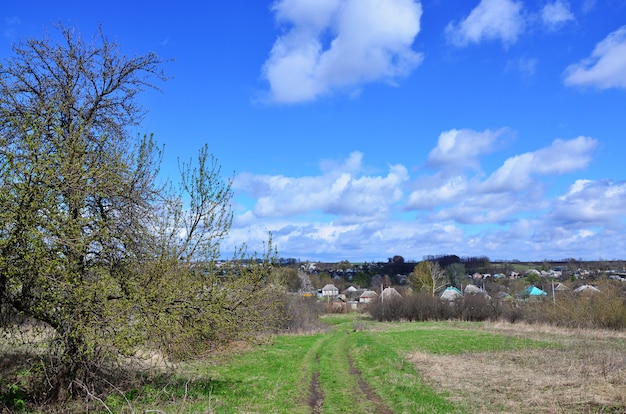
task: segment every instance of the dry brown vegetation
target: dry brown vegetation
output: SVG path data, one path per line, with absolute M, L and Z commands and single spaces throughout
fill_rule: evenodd
M 416 366 L 424 381 L 435 389 L 446 390 L 450 393 L 450 401 L 466 406 L 473 413 L 626 413 L 626 332 L 557 328 L 545 325 L 498 323 L 484 323 L 483 329 L 496 333 L 553 342 L 557 346 L 547 349 L 533 349 L 470 353 L 459 355 L 436 355 L 419 352 L 411 355 L 411 360 Z

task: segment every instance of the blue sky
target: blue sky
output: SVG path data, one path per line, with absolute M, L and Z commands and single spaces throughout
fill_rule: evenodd
M 164 175 L 177 173 L 177 159 L 188 160 L 206 143 L 234 181 L 234 225 L 223 247 L 225 253 L 244 242 L 255 251 L 271 231 L 280 256 L 308 260 L 384 261 L 395 254 L 416 261 L 429 254 L 485 255 L 493 259 L 543 260 L 569 258 L 595 259 L 626 259 L 626 187 L 624 161 L 626 146 L 626 3 L 620 0 L 463 0 L 301 0 L 204 2 L 110 1 L 93 7 L 82 1 L 9 2 L 0 10 L 0 59 L 10 55 L 12 42 L 25 37 L 39 37 L 54 22 L 77 26 L 86 38 L 93 36 L 98 25 L 130 55 L 154 51 L 169 62 L 163 67 L 171 79 L 161 85 L 162 92 L 147 91 L 139 98 L 149 112 L 139 132 L 152 133 L 165 146 Z

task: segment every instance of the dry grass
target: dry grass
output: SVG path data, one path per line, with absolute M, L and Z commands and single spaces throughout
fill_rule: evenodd
M 559 345 L 555 348 L 481 353 L 469 353 L 455 356 L 415 353 L 410 357 L 424 381 L 436 389 L 449 390 L 451 401 L 466 406 L 473 413 L 626 413 L 626 333 L 595 330 L 571 330 L 546 326 L 500 323 L 483 325 L 485 330 L 502 334 L 542 340 L 549 340 Z

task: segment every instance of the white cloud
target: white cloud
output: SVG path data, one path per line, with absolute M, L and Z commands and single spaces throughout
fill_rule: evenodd
M 622 182 L 616 183 L 608 180 L 598 181 L 585 180 L 581 179 L 572 184 L 568 192 L 556 200 L 551 215 L 553 220 L 564 225 L 578 224 L 611 225 L 615 223 L 617 219 L 622 220 L 623 214 L 626 209 L 626 183 Z
M 551 3 L 547 3 L 541 10 L 541 19 L 544 25 L 550 30 L 557 30 L 569 21 L 574 21 L 574 16 L 570 10 L 570 6 L 568 2 L 560 0 L 557 0 Z
M 515 43 L 525 27 L 525 22 L 522 12 L 522 3 L 511 0 L 481 0 L 478 6 L 472 10 L 466 18 L 457 23 L 449 23 L 445 31 L 449 41 L 458 46 L 464 46 L 470 43 L 478 43 L 484 40 L 500 40 L 506 46 Z
M 272 223 L 272 238 L 278 249 L 280 255 L 284 257 L 293 257 L 309 260 L 339 261 L 344 260 L 359 261 L 376 259 L 384 261 L 388 257 L 398 254 L 408 258 L 420 258 L 424 255 L 433 253 L 430 246 L 435 245 L 443 251 L 454 251 L 455 247 L 464 236 L 464 231 L 452 223 L 433 223 L 416 221 L 383 220 L 354 225 L 343 225 L 332 222 L 321 222 L 309 223 L 293 221 L 289 224 L 281 223 Z M 229 244 L 235 245 L 239 243 L 260 244 L 267 239 L 267 231 L 259 226 L 252 230 L 237 229 L 229 235 Z
M 582 136 L 571 140 L 556 139 L 550 146 L 533 152 L 529 152 L 507 159 L 501 167 L 485 180 L 481 187 L 482 192 L 517 192 L 527 190 L 533 183 L 532 176 L 568 173 L 586 167 L 591 160 L 591 152 L 597 145 L 597 141 L 591 138 Z
M 416 190 L 411 192 L 405 206 L 406 210 L 429 211 L 433 220 L 452 220 L 457 223 L 472 224 L 502 223 L 513 220 L 517 213 L 549 207 L 544 200 L 543 185 L 538 177 L 543 176 L 567 173 L 585 168 L 591 160 L 592 150 L 597 146 L 597 140 L 585 137 L 579 137 L 571 140 L 555 140 L 550 146 L 508 158 L 496 171 L 483 180 L 481 171 L 477 168 L 473 176 L 460 174 L 450 175 L 443 170 L 430 177 L 422 177 L 415 181 Z M 492 150 L 498 134 L 477 134 L 484 140 L 476 139 L 477 147 L 459 151 L 458 158 L 464 153 L 468 154 L 468 161 L 478 164 L 477 160 L 472 161 L 472 157 Z M 442 154 L 451 151 L 456 140 L 448 140 L 449 131 L 441 135 L 437 148 Z M 467 141 L 459 143 L 457 149 L 471 143 L 472 134 L 462 134 Z M 453 156 L 450 160 L 456 160 L 458 156 Z M 442 168 L 447 168 L 447 164 L 442 164 Z
M 479 161 L 486 153 L 493 160 L 503 135 L 491 131 L 452 130 L 441 133 L 428 161 L 439 169 L 433 176 L 421 175 L 411 178 L 406 167 L 392 164 L 384 173 L 373 173 L 364 166 L 362 153 L 354 152 L 342 160 L 327 160 L 320 163 L 320 174 L 306 177 L 261 176 L 244 173 L 236 176 L 234 186 L 236 197 L 251 197 L 256 203 L 238 211 L 225 247 L 238 244 L 261 245 L 270 230 L 281 255 L 309 260 L 383 260 L 397 254 L 413 260 L 428 254 L 485 255 L 500 259 L 522 259 L 563 258 L 571 256 L 593 258 L 612 250 L 610 237 L 624 231 L 623 213 L 626 209 L 626 183 L 575 179 L 565 194 L 552 198 L 546 195 L 547 182 L 544 177 L 581 171 L 589 165 L 598 142 L 594 139 L 582 136 L 569 140 L 558 139 L 539 149 L 509 157 L 485 178 Z M 456 168 L 463 155 L 475 163 L 474 168 Z M 404 189 L 410 185 L 415 189 L 410 194 Z M 472 136 L 477 145 L 471 149 Z
M 465 196 L 479 181 L 478 177 L 471 178 L 463 174 L 469 169 L 480 175 L 480 167 L 479 156 L 493 152 L 510 133 L 509 129 L 503 128 L 495 131 L 490 130 L 478 131 L 467 129 L 454 129 L 442 132 L 438 138 L 437 146 L 430 151 L 426 165 L 437 171 L 433 176 L 421 177 L 413 185 L 418 188 L 410 194 L 406 209 L 411 210 L 428 210 L 441 205 L 457 201 Z
M 420 30 L 421 3 L 411 0 L 279 0 L 273 6 L 277 21 L 290 28 L 277 39 L 263 68 L 263 74 L 270 84 L 268 100 L 275 103 L 293 103 L 310 101 L 335 91 L 354 91 L 365 83 L 382 80 L 391 81 L 408 74 L 421 62 L 422 56 L 411 49 L 414 39 Z
M 593 86 L 601 89 L 616 88 L 626 88 L 626 25 L 611 33 L 603 40 L 596 45 L 590 57 L 568 67 L 565 72 L 565 84 L 572 86 Z
M 480 132 L 467 129 L 463 129 L 459 130 L 455 129 L 443 132 L 439 136 L 437 146 L 429 153 L 427 165 L 436 168 L 446 167 L 447 168 L 458 168 L 475 167 L 477 162 L 476 156 L 493 151 L 496 142 L 509 131 L 505 128 L 495 131 L 487 130 Z
M 369 176 L 361 174 L 362 168 L 361 164 L 362 154 L 354 151 L 344 163 L 336 165 L 329 162 L 323 163 L 324 175 L 294 178 L 282 176 L 255 175 L 244 173 L 237 176 L 234 182 L 234 189 L 249 194 L 257 199 L 252 212 L 258 217 L 280 217 L 304 214 L 313 210 L 328 214 L 341 216 L 341 222 L 367 221 L 373 217 L 385 217 L 391 205 L 403 196 L 402 185 L 408 178 L 408 173 L 405 167 L 398 165 L 390 166 L 386 176 Z
M 441 184 L 430 185 L 426 180 L 422 180 L 422 186 L 411 193 L 405 208 L 408 210 L 428 210 L 441 205 L 456 201 L 468 192 L 470 186 L 467 177 L 461 175 L 457 175 L 447 180 Z
M 439 211 L 430 216 L 435 220 L 452 220 L 455 222 L 463 224 L 491 224 L 503 222 L 510 218 L 513 214 L 518 212 L 521 206 L 519 202 L 514 202 L 508 197 L 504 197 L 496 195 L 468 195 L 451 207 Z

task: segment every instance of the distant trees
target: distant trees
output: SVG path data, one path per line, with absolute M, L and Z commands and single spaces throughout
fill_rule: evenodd
M 403 257 L 399 255 L 396 255 L 391 258 L 390 258 L 387 260 L 391 263 L 398 264 L 402 264 L 405 262 L 404 257 Z
M 218 268 L 219 244 L 231 227 L 231 182 L 221 176 L 220 166 L 204 146 L 195 161 L 180 164 L 181 181 L 161 184 L 156 180 L 162 154 L 151 137 L 133 137 L 128 128 L 137 125 L 144 114 L 136 98 L 143 89 L 155 87 L 151 80 L 166 80 L 160 68 L 162 60 L 153 53 L 131 57 L 122 54 L 118 45 L 108 40 L 100 30 L 95 40 L 86 42 L 71 28 L 58 27 L 60 42 L 32 39 L 16 44 L 13 57 L 0 64 L 0 320 L 3 327 L 17 330 L 44 327 L 42 338 L 49 338 L 48 356 L 40 361 L 46 361 L 43 398 L 58 399 L 119 377 L 119 361 L 132 361 L 138 352 L 159 351 L 171 357 L 183 357 L 210 346 L 251 333 L 271 322 L 277 308 L 273 293 L 281 285 L 272 275 L 274 253 L 270 240 L 258 260 L 244 260 L 244 250 L 233 261 Z
M 445 268 L 452 264 L 461 262 L 461 259 L 456 255 L 439 255 L 437 256 L 429 255 L 424 257 L 425 262 L 426 261 L 431 261 L 436 262 L 438 263 L 440 267 Z
M 490 265 L 490 259 L 486 256 L 474 256 L 472 257 L 465 257 L 461 258 L 461 261 L 469 271 L 480 271 L 478 272 L 485 271 Z
M 383 273 L 388 275 L 392 277 L 398 274 L 408 274 L 412 269 L 414 265 L 413 263 L 408 263 L 403 256 L 395 255 L 387 259 L 387 263 L 381 264 L 377 270 L 377 272 Z

